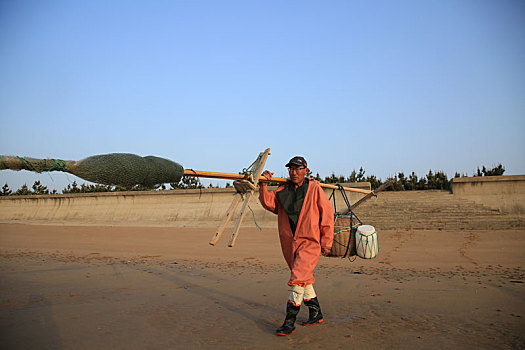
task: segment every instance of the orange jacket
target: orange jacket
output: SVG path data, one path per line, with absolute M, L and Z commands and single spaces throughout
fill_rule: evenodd
M 329 200 L 317 181 L 309 178 L 309 184 L 297 225 L 295 237 L 292 233 L 287 214 L 277 198 L 276 193 L 284 189 L 286 185 L 282 185 L 275 191 L 268 191 L 266 183 L 259 183 L 259 199 L 264 208 L 278 215 L 278 227 L 282 251 L 285 259 L 291 271 L 291 276 L 288 284 L 303 286 L 314 283 L 313 271 L 317 264 L 321 251 L 321 247 L 331 249 L 334 233 L 334 213 Z

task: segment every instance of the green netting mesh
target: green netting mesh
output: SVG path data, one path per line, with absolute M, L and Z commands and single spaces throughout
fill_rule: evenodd
M 142 157 L 137 155 L 125 153 L 110 153 L 112 154 L 97 155 L 86 158 L 71 166 L 67 171 L 84 179 L 96 183 L 110 185 L 117 185 L 125 187 L 131 187 L 135 185 L 142 185 L 147 187 L 151 187 L 157 184 L 173 182 L 178 182 L 183 175 L 184 171 L 183 167 L 179 164 L 170 160 L 153 156 Z

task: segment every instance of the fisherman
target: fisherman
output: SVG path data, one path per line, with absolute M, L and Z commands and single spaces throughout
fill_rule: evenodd
M 306 176 L 309 171 L 306 160 L 300 156 L 295 156 L 286 165 L 289 171 L 290 180 L 273 191 L 268 191 L 266 182 L 259 183 L 260 202 L 265 209 L 278 215 L 278 227 L 282 251 L 291 272 L 291 276 L 288 282 L 292 289 L 286 307 L 286 317 L 283 325 L 276 330 L 277 335 L 288 336 L 294 332 L 296 317 L 299 312 L 302 301 L 309 309 L 309 319 L 302 325 L 309 326 L 323 322 L 323 317 L 317 297 L 313 287 L 315 281 L 313 273 L 321 254 L 326 257 L 330 252 L 333 240 L 334 226 L 334 213 L 331 205 L 319 182 Z M 269 181 L 274 173 L 264 170 L 262 175 Z

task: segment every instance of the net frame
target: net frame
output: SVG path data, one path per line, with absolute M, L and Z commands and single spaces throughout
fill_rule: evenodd
M 356 236 L 355 236 L 358 226 L 362 225 L 361 221 L 355 213 L 351 210 L 351 206 L 345 191 L 341 185 L 337 184 L 338 189 L 333 189 L 329 199 L 333 201 L 334 215 L 334 241 L 329 257 L 336 257 L 347 258 L 351 261 L 354 261 L 357 255 L 356 248 Z M 346 205 L 347 209 L 345 214 L 338 213 L 335 197 L 336 191 L 339 191 Z

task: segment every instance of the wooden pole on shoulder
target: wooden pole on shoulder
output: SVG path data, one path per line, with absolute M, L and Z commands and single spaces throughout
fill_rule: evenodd
M 184 176 L 189 176 L 209 178 L 223 179 L 232 180 L 242 180 L 246 178 L 244 174 L 239 174 L 219 172 L 203 171 L 198 171 L 190 169 L 184 169 Z M 286 183 L 288 179 L 276 177 L 273 177 L 269 180 L 262 176 L 260 176 L 258 182 L 263 182 Z M 357 188 L 343 187 L 344 191 L 355 192 L 364 194 L 368 194 L 372 191 Z M 321 187 L 333 189 L 339 189 L 339 187 L 335 185 L 329 184 L 320 183 Z

